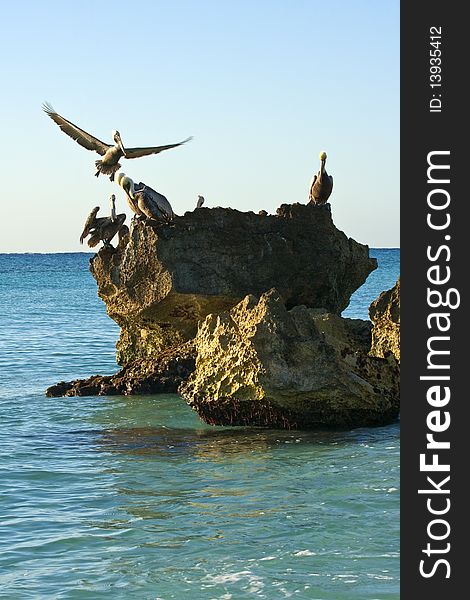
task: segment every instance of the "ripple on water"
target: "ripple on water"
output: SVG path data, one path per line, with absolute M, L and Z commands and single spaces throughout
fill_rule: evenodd
M 41 391 L 56 380 L 113 372 L 117 328 L 108 320 L 87 269 L 88 255 L 43 256 L 12 259 L 0 256 L 0 366 L 2 377 L 0 396 L 0 598 L 158 598 L 225 599 L 298 597 L 341 600 L 398 598 L 399 426 L 344 432 L 287 432 L 242 428 L 212 428 L 203 424 L 178 396 L 48 399 Z M 364 312 L 366 305 L 356 300 L 348 310 Z M 392 269 L 388 269 L 382 289 L 389 286 Z M 89 335 L 98 326 L 101 335 Z

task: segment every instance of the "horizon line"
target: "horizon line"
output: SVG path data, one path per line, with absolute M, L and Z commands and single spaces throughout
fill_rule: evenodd
M 21 252 L 9 251 L 0 251 L 0 255 L 40 255 L 63 254 L 96 254 L 99 252 L 95 252 L 83 250 L 84 251 L 58 251 L 52 252 L 30 251 Z M 400 250 L 400 246 L 369 246 L 369 249 L 374 250 Z

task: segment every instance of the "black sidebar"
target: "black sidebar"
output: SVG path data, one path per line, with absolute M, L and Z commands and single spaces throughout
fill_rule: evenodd
M 470 489 L 468 484 L 470 452 L 469 380 L 470 376 L 470 327 L 468 321 L 468 297 L 470 229 L 466 216 L 470 206 L 470 194 L 466 178 L 470 173 L 468 94 L 470 75 L 470 31 L 461 3 L 431 1 L 421 3 L 401 3 L 401 380 L 402 493 L 401 498 L 401 599 L 451 600 L 466 597 L 470 575 L 468 556 Z

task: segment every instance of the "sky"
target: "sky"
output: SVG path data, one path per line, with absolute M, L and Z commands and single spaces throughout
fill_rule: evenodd
M 350 237 L 373 247 L 399 247 L 399 0 L 350 0 L 236 0 L 158 0 L 61 2 L 24 0 L 20 2 L 1 2 L 0 71 L 3 83 L 0 98 L 0 164 L 4 173 L 0 204 L 4 226 L 0 240 L 0 252 L 71 252 L 89 250 L 78 243 L 85 219 L 94 206 L 101 206 L 101 216 L 109 214 L 109 195 L 116 193 L 118 211 L 132 216 L 122 189 L 106 177 L 94 178 L 96 154 L 86 150 L 64 134 L 41 110 L 42 102 L 49 101 L 57 112 L 102 140 L 111 144 L 111 130 L 119 129 L 125 146 L 151 146 L 177 142 L 191 135 L 195 138 L 184 146 L 151 157 L 121 161 L 123 171 L 137 182 L 142 181 L 166 196 L 178 215 L 194 208 L 199 194 L 204 195 L 207 207 L 222 206 L 242 210 L 274 212 L 281 203 L 308 202 L 309 181 L 319 167 L 319 152 L 327 151 L 327 171 L 335 178 L 331 201 L 334 223 Z

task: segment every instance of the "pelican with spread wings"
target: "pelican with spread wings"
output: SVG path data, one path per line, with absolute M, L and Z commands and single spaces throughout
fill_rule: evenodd
M 115 194 L 110 195 L 111 215 L 108 217 L 96 217 L 100 207 L 95 207 L 88 216 L 82 233 L 80 237 L 80 243 L 83 243 L 84 239 L 90 235 L 88 242 L 88 247 L 94 247 L 102 240 L 107 248 L 111 246 L 111 241 L 116 234 L 120 234 L 124 222 L 126 218 L 126 214 L 116 214 L 115 201 Z
M 95 151 L 104 158 L 95 162 L 97 171 L 94 176 L 98 177 L 101 174 L 110 176 L 110 180 L 114 182 L 114 175 L 121 167 L 119 160 L 123 157 L 128 159 L 137 158 L 153 154 L 157 154 L 161 152 L 181 145 L 192 139 L 191 137 L 181 142 L 177 143 L 153 147 L 147 147 L 125 148 L 119 132 L 115 130 L 112 132 L 114 145 L 105 143 L 80 128 L 57 113 L 49 104 L 45 103 L 42 108 L 46 113 L 60 128 L 65 133 L 83 147 L 88 150 Z

